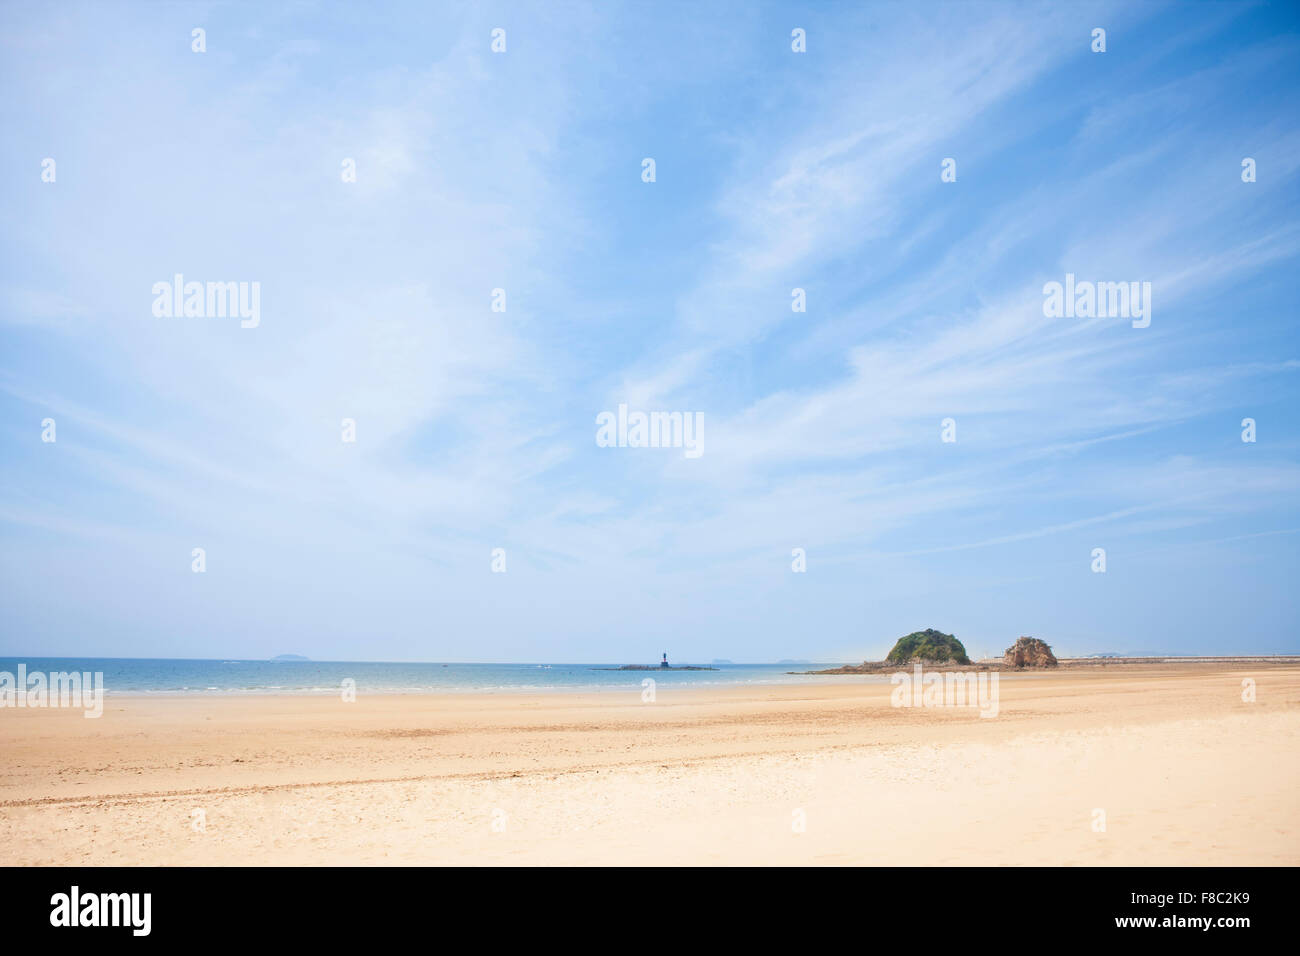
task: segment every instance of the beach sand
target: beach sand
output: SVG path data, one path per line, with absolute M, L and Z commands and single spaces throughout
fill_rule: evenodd
M 0 844 L 5 865 L 199 864 L 950 864 L 1215 865 L 1300 863 L 1300 666 L 1178 663 L 1001 676 L 999 715 L 985 720 L 972 708 L 894 708 L 881 678 L 826 678 L 826 684 L 659 691 L 655 703 L 642 703 L 639 692 L 359 696 L 353 704 L 331 697 L 110 697 L 100 719 L 85 719 L 79 710 L 0 710 Z M 1242 701 L 1242 678 L 1256 680 L 1256 702 Z

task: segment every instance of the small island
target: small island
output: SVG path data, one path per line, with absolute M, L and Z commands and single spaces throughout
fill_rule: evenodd
M 270 662 L 306 662 L 310 660 L 308 657 L 292 654 L 281 654 L 270 659 Z
M 1059 662 L 1046 642 L 1029 636 L 1021 636 L 1012 647 L 1007 650 L 1004 655 L 1004 662 L 1006 666 L 1022 669 L 1026 667 L 1057 667 Z
M 929 628 L 906 635 L 899 639 L 883 661 L 865 661 L 859 665 L 850 664 L 824 670 L 789 673 L 834 675 L 839 674 L 875 674 L 895 671 L 901 666 L 920 664 L 932 669 L 949 670 L 960 668 L 979 670 L 994 670 L 1057 667 L 1059 662 L 1046 642 L 1032 637 L 1021 637 L 1005 653 L 1002 658 L 976 662 L 971 661 L 963 645 L 954 635 Z
M 670 665 L 623 665 L 618 667 L 590 668 L 596 671 L 660 671 L 664 670 L 677 671 L 715 671 L 720 668 L 709 666 L 701 666 L 683 665 L 671 666 Z
M 914 632 L 899 639 L 886 657 L 888 663 L 902 664 L 920 661 L 924 663 L 941 664 L 952 663 L 964 665 L 970 664 L 970 660 L 962 643 L 953 634 L 947 634 L 931 628 L 922 631 Z
M 665 670 L 688 671 L 717 671 L 718 667 L 706 666 L 673 666 L 669 664 L 666 651 L 664 652 L 661 663 L 657 666 L 645 665 L 625 665 L 615 668 L 592 668 L 592 670 L 605 671 L 615 670 L 624 671 L 660 671 Z

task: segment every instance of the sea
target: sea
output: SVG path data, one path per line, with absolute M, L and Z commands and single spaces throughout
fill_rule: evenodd
M 105 694 L 142 695 L 339 694 L 347 679 L 355 682 L 356 693 L 492 693 L 565 691 L 640 691 L 645 678 L 653 678 L 658 688 L 817 683 L 846 679 L 788 673 L 838 666 L 834 663 L 792 662 L 747 664 L 717 663 L 696 666 L 714 666 L 717 670 L 618 670 L 620 664 L 380 662 L 169 659 L 0 657 L 0 671 L 16 674 L 21 663 L 28 673 L 102 672 Z M 867 681 L 880 680 L 878 674 L 851 679 Z

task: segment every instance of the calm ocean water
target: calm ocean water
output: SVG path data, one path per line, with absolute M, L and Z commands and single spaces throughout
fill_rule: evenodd
M 824 682 L 841 678 L 799 676 L 786 673 L 836 665 L 803 663 L 765 664 L 718 664 L 715 671 L 625 671 L 596 669 L 619 665 L 359 662 L 76 658 L 0 658 L 0 670 L 15 673 L 20 662 L 29 672 L 87 671 L 102 672 L 106 694 L 338 694 L 345 678 L 355 680 L 357 693 L 501 692 L 562 690 L 639 690 L 643 679 L 651 676 L 660 687 Z

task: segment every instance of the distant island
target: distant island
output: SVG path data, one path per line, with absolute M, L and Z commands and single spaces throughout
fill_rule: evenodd
M 678 670 L 689 671 L 714 671 L 719 668 L 708 666 L 673 666 L 669 664 L 666 650 L 658 666 L 640 665 L 626 665 L 616 668 L 590 668 L 594 670 L 646 671 Z
M 717 671 L 718 667 L 706 666 L 673 666 L 662 664 L 658 665 L 624 665 L 617 667 L 590 668 L 595 671 L 661 671 L 665 670 L 676 671 Z
M 292 654 L 281 654 L 270 659 L 271 662 L 305 662 L 311 660 L 304 656 Z

